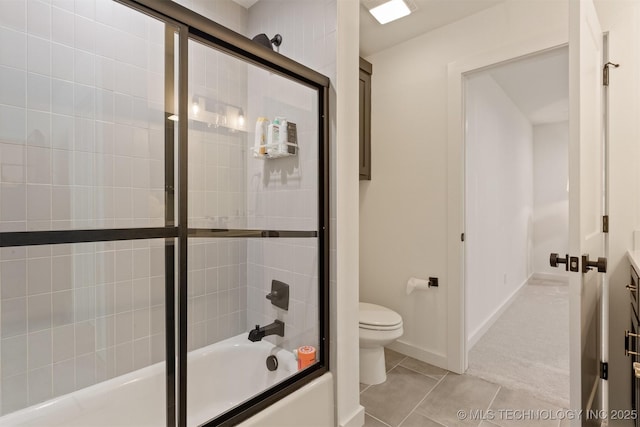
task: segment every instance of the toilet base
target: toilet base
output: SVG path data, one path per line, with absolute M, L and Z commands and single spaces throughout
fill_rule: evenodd
M 360 347 L 359 352 L 360 370 L 360 382 L 364 384 L 373 385 L 379 384 L 386 381 L 386 374 L 384 348 L 383 346 L 376 346 L 378 347 L 366 348 Z

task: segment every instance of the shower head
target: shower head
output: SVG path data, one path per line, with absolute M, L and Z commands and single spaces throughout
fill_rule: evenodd
M 271 40 L 266 34 L 262 33 L 253 38 L 252 41 L 253 41 L 261 45 L 270 49 L 274 49 L 272 45 L 278 47 L 282 44 L 282 37 L 280 34 L 276 34 Z

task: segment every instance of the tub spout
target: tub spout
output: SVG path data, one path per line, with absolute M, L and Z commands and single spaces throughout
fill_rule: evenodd
M 284 338 L 284 331 L 285 323 L 279 320 L 276 320 L 271 324 L 261 327 L 258 325 L 252 330 L 249 333 L 248 339 L 253 342 L 260 341 L 265 337 L 271 335 L 278 335 Z

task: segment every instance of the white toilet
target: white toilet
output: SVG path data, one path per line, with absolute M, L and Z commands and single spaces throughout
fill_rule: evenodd
M 385 307 L 374 304 L 359 302 L 359 340 L 360 382 L 366 384 L 379 384 L 386 381 L 385 356 L 383 347 L 391 343 L 403 335 L 403 326 L 402 317 L 397 313 Z

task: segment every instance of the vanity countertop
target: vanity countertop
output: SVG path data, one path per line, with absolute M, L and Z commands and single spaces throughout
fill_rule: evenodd
M 640 250 L 628 250 L 627 253 L 627 257 L 635 270 L 640 273 Z

